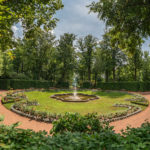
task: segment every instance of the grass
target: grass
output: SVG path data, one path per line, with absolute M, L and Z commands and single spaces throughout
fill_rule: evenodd
M 100 99 L 83 103 L 71 103 L 63 102 L 49 97 L 51 96 L 57 93 L 57 94 L 64 93 L 70 93 L 70 91 L 48 91 L 44 92 L 34 91 L 32 92 L 25 92 L 25 93 L 29 99 L 30 100 L 34 100 L 36 99 L 39 103 L 41 105 L 37 106 L 29 106 L 32 107 L 38 111 L 45 111 L 51 113 L 55 113 L 60 114 L 58 113 L 64 114 L 65 112 L 69 112 L 73 113 L 77 112 L 83 115 L 88 113 L 92 113 L 95 112 L 99 114 L 107 114 L 119 112 L 122 112 L 126 110 L 126 108 L 121 108 L 113 107 L 114 104 L 118 103 L 127 104 L 131 104 L 130 102 L 126 101 L 125 100 L 125 99 L 133 97 L 134 96 L 126 93 L 118 92 L 103 92 L 99 91 L 95 92 L 89 91 L 78 91 L 81 93 L 98 95 L 100 98 Z M 5 104 L 5 105 L 9 110 L 12 104 Z M 143 110 L 146 107 L 142 106 L 141 106 Z

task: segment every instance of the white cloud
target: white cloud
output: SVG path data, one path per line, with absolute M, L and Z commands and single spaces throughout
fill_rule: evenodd
M 20 22 L 12 26 L 12 28 L 11 28 L 14 33 L 14 38 L 23 38 L 23 32 L 22 23 Z
M 142 47 L 142 50 L 145 51 L 149 51 L 150 53 L 150 38 L 146 39 L 145 40 L 145 41 Z
M 88 14 L 89 10 L 86 6 L 90 4 L 93 1 L 91 0 L 82 0 L 70 1 L 64 0 L 64 6 L 65 6 L 63 10 L 59 11 L 59 13 L 57 13 L 56 17 L 58 17 L 60 21 L 57 24 L 57 26 L 55 30 L 56 36 L 58 37 L 64 33 L 73 33 L 80 36 L 85 36 L 89 34 L 93 34 L 92 35 L 101 39 L 101 37 L 104 32 L 105 26 L 104 22 L 100 21 L 97 17 L 96 14 Z
M 18 31 L 18 29 L 15 25 L 11 27 L 13 28 L 12 29 L 14 33 Z

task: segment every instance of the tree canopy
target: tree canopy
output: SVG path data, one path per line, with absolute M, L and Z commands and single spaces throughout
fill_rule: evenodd
M 19 22 L 22 22 L 22 26 L 24 31 L 24 36 L 28 37 L 32 37 L 32 34 L 37 27 L 41 27 L 41 26 L 47 31 L 51 30 L 55 27 L 57 19 L 53 17 L 57 10 L 61 9 L 63 6 L 62 1 L 60 0 L 19 0 L 21 1 L 15 0 L 0 0 L 0 47 L 3 51 L 9 48 L 9 47 L 12 48 L 12 39 L 13 33 L 11 27 L 15 24 Z
M 150 57 L 148 51 L 143 52 L 141 46 L 143 39 L 150 36 L 150 2 L 147 0 L 131 0 L 133 1 L 125 0 L 100 0 L 89 5 L 91 12 L 97 13 L 99 18 L 100 19 L 106 22 L 106 27 L 105 34 L 103 35 L 101 40 L 99 40 L 92 35 L 87 35 L 83 37 L 78 37 L 71 33 L 65 33 L 58 38 L 56 38 L 52 31 L 57 23 L 57 19 L 53 17 L 57 11 L 63 7 L 62 0 L 44 0 L 46 1 L 38 0 L 0 0 L 0 74 L 0 78 L 6 79 L 47 80 L 52 82 L 56 85 L 63 84 L 67 85 L 72 82 L 74 72 L 77 76 L 77 79 L 80 84 L 85 83 L 96 86 L 98 82 L 106 81 L 107 82 L 111 81 L 115 82 L 120 81 L 149 81 L 150 79 L 149 75 L 150 71 Z M 23 37 L 20 39 L 14 38 L 12 27 L 18 23 L 22 24 L 23 32 Z
M 141 38 L 145 37 L 149 37 L 150 35 L 150 1 L 148 0 L 100 0 L 97 2 L 93 2 L 87 7 L 90 7 L 90 11 L 98 14 L 99 19 L 105 21 L 106 25 L 112 27 L 112 32 L 114 36 L 112 40 L 116 41 L 117 39 L 119 42 L 120 47 L 130 51 L 133 52 L 135 51 L 134 47 L 136 46 L 134 45 L 140 45 L 142 42 Z

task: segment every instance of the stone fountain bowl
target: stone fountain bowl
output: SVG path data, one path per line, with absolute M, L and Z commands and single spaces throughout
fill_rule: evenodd
M 78 93 L 75 97 L 73 93 L 67 93 L 63 94 L 56 94 L 50 97 L 55 99 L 58 100 L 65 102 L 89 102 L 90 101 L 99 99 L 99 97 L 95 95 L 91 95 L 80 93 Z

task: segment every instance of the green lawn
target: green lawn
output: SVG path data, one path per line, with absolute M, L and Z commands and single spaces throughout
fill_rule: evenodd
M 33 106 L 35 110 L 44 111 L 52 113 L 56 113 L 59 114 L 59 113 L 63 114 L 66 112 L 70 112 L 74 113 L 77 112 L 81 114 L 84 114 L 96 112 L 99 114 L 107 114 L 119 112 L 126 110 L 126 108 L 117 108 L 112 106 L 117 103 L 122 103 L 129 104 L 131 103 L 124 100 L 127 98 L 133 97 L 133 96 L 126 93 L 116 92 L 103 92 L 97 91 L 99 92 L 85 91 L 80 91 L 80 93 L 91 94 L 97 95 L 101 98 L 100 99 L 84 103 L 76 103 L 70 102 L 72 103 L 63 102 L 49 97 L 51 96 L 57 93 L 57 94 L 64 93 L 70 93 L 70 91 L 58 91 L 60 92 L 52 91 L 41 92 L 37 91 L 32 91 L 34 92 L 25 92 L 25 93 L 30 100 L 34 100 L 36 99 L 39 103 L 41 105 L 37 106 Z M 10 108 L 12 104 L 6 104 L 4 105 L 8 108 Z M 143 110 L 146 107 L 142 107 Z
M 115 92 L 101 92 L 83 91 L 79 93 L 93 94 L 97 95 L 101 98 L 98 100 L 96 100 L 84 103 L 69 103 L 63 102 L 51 98 L 49 97 L 56 93 L 70 93 L 70 91 L 63 91 L 59 92 L 53 91 L 49 91 L 43 92 L 35 91 L 33 92 L 27 92 L 25 93 L 31 101 L 36 99 L 39 103 L 40 104 L 39 106 L 35 106 L 34 109 L 42 111 L 46 111 L 52 113 L 59 113 L 63 114 L 66 112 L 77 112 L 81 114 L 85 114 L 89 113 L 96 112 L 99 114 L 107 114 L 111 113 L 120 112 L 124 111 L 126 108 L 119 108 L 113 107 L 114 104 L 119 103 L 131 103 L 129 102 L 124 101 L 124 99 L 131 97 L 133 96 L 125 93 Z M 11 104 L 6 104 L 9 105 Z

